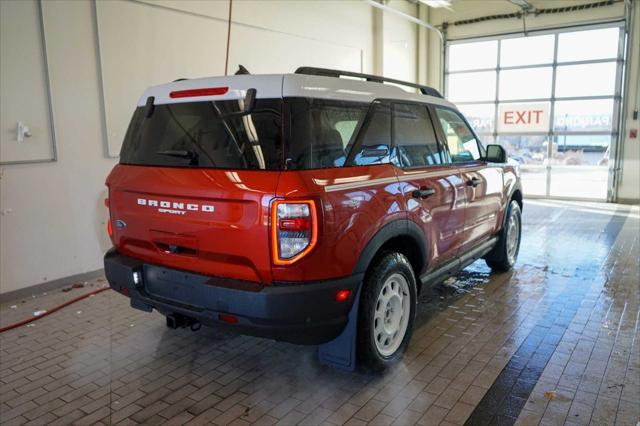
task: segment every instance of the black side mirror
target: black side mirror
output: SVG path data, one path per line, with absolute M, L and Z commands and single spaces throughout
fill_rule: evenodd
M 486 155 L 485 159 L 487 162 L 500 163 L 507 163 L 507 154 L 505 149 L 500 145 L 487 145 L 486 150 Z
M 255 88 L 251 88 L 247 90 L 244 100 L 244 106 L 243 111 L 246 115 L 252 112 L 255 106 L 257 90 Z

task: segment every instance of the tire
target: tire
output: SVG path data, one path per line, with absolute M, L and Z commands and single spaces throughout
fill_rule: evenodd
M 408 260 L 404 255 L 393 252 L 387 252 L 379 256 L 365 278 L 361 298 L 358 321 L 358 339 L 357 354 L 362 367 L 377 372 L 383 371 L 400 359 L 406 350 L 411 337 L 416 311 L 417 292 L 416 282 L 413 270 Z
M 512 269 L 517 259 L 519 251 L 522 231 L 521 210 L 519 204 L 513 199 L 508 206 L 507 214 L 503 228 L 501 231 L 499 239 L 495 247 L 485 258 L 487 265 L 493 270 L 499 272 L 506 272 Z

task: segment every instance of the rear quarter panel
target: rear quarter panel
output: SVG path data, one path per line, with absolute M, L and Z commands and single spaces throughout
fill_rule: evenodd
M 274 281 L 303 281 L 322 280 L 351 275 L 361 253 L 374 234 L 386 224 L 397 219 L 406 219 L 406 212 L 403 206 L 402 192 L 392 165 L 368 166 L 283 172 L 280 176 L 276 196 L 289 199 L 315 199 L 318 205 L 319 226 L 319 236 L 317 245 L 308 255 L 291 265 L 283 267 L 276 266 L 272 268 Z

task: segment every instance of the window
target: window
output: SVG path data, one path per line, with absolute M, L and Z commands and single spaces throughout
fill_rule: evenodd
M 492 41 L 476 42 L 465 44 L 452 45 L 449 51 L 450 59 L 448 65 L 450 71 L 456 71 L 478 69 L 495 68 L 496 64 L 497 47 L 498 45 L 497 41 L 491 40 Z
M 616 59 L 618 52 L 619 28 L 609 28 L 563 33 L 559 34 L 558 45 L 558 62 L 577 61 L 604 59 Z
M 554 130 L 559 131 L 577 131 L 581 132 L 590 131 L 602 131 L 611 132 L 613 128 L 613 115 L 612 117 L 614 103 L 613 99 L 596 99 L 594 100 L 566 101 L 558 101 L 555 103 L 554 122 Z
M 547 35 L 506 39 L 501 42 L 500 63 L 500 67 L 509 67 L 526 65 L 549 64 L 553 62 L 554 35 Z
M 442 108 L 436 107 L 436 112 L 442 127 L 451 158 L 452 162 L 463 162 L 477 160 L 481 157 L 478 142 L 470 129 L 459 114 L 451 110 Z
M 463 73 L 449 75 L 448 87 L 449 87 L 448 97 L 452 102 L 463 101 L 491 101 L 495 99 L 496 81 L 496 71 L 483 72 Z
M 519 35 L 498 36 L 494 39 L 451 41 L 446 48 L 445 81 L 446 97 L 456 103 L 478 136 L 485 142 L 493 140 L 505 147 L 510 162 L 520 164 L 525 195 L 556 195 L 605 200 L 614 181 L 609 170 L 615 170 L 613 147 L 620 131 L 617 119 L 621 114 L 621 93 L 624 55 L 620 41 L 625 39 L 622 24 L 609 24 L 608 26 L 573 28 L 569 31 L 564 30 L 532 32 L 525 36 Z M 580 184 L 581 180 L 588 181 L 602 179 L 587 196 Z M 573 178 L 563 183 L 552 181 L 569 177 Z
M 560 66 L 557 69 L 556 82 L 556 97 L 574 97 L 597 96 L 613 96 L 616 79 L 616 62 L 606 62 L 604 63 L 584 64 Z
M 291 98 L 284 101 L 289 113 L 290 125 L 287 134 L 287 169 L 304 169 L 340 167 L 344 165 L 349 151 L 355 142 L 359 129 L 362 125 L 370 107 L 370 103 L 362 103 L 332 100 L 307 98 Z
M 371 113 L 362 127 L 360 136 L 356 146 L 358 150 L 353 156 L 352 164 L 357 166 L 390 163 L 391 118 L 390 105 L 374 102 Z
M 495 124 L 495 104 L 465 104 L 460 105 L 459 109 L 464 115 L 476 133 L 493 133 Z
M 442 163 L 438 144 L 434 129 L 426 105 L 400 104 L 394 104 L 393 111 L 393 124 L 395 148 L 397 152 L 397 156 L 400 160 L 400 164 L 404 167 L 423 167 Z
M 547 98 L 551 95 L 552 67 L 537 67 L 535 68 L 529 68 L 509 70 L 502 71 L 500 75 L 499 92 L 499 100 L 505 100 L 530 99 Z
M 261 99 L 256 102 L 255 112 L 249 115 L 232 117 L 223 119 L 221 115 L 240 111 L 238 101 L 192 102 L 161 105 L 156 105 L 150 115 L 145 114 L 145 106 L 136 109 L 124 139 L 120 155 L 120 162 L 124 164 L 182 167 L 195 167 L 245 169 L 279 169 L 281 165 L 281 136 L 280 99 Z

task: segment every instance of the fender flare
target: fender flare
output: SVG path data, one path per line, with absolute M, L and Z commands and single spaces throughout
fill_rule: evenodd
M 406 219 L 397 219 L 386 224 L 371 238 L 362 251 L 354 268 L 353 274 L 361 273 L 365 273 L 375 255 L 384 244 L 391 239 L 396 237 L 403 236 L 409 237 L 415 241 L 420 251 L 420 257 L 424 262 L 421 273 L 423 272 L 426 266 L 428 249 L 427 238 L 421 228 L 413 221 Z
M 513 199 L 513 196 L 516 191 L 519 191 L 521 195 L 523 195 L 523 191 L 522 186 L 520 179 L 518 179 L 512 186 L 512 187 L 509 192 L 509 197 L 508 195 L 509 200 Z
M 522 186 L 520 180 L 518 179 L 514 184 L 511 189 L 510 189 L 505 208 L 505 213 L 503 218 L 502 219 L 502 225 L 501 230 L 503 229 L 506 223 L 507 216 L 507 212 L 510 204 L 516 191 L 519 191 L 522 197 L 523 193 Z M 521 212 L 523 210 L 522 205 L 520 205 Z

